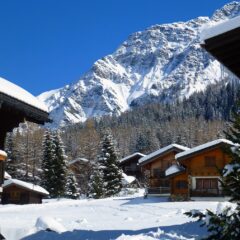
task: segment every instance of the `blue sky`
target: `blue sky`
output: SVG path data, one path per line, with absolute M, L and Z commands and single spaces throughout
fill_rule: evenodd
M 215 9 L 219 8 L 231 1 L 217 0 L 99 0 L 0 0 L 0 7 L 0 76 L 5 78 L 21 86 L 36 95 L 42 92 L 60 87 L 80 79 L 81 75 L 89 69 L 96 60 L 112 52 L 133 32 L 142 30 L 154 24 L 168 23 L 176 21 L 185 21 L 200 16 L 211 16 Z

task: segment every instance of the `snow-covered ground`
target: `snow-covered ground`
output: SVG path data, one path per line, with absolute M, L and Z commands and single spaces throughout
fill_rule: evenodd
M 26 240 L 32 239 L 63 240 L 69 239 L 73 240 L 86 239 L 105 240 L 109 239 L 126 240 L 139 240 L 143 239 L 150 240 L 157 239 L 166 240 L 183 239 L 181 240 L 197 239 L 205 235 L 207 231 L 199 226 L 199 223 L 193 222 L 188 217 L 184 215 L 184 212 L 194 209 L 204 210 L 205 208 L 215 210 L 219 207 L 217 202 L 168 202 L 166 198 L 152 197 L 144 200 L 142 192 L 130 197 L 122 197 L 97 200 L 46 200 L 44 204 L 21 205 L 6 205 L 0 206 L 0 232 L 9 240 L 25 239 Z M 56 231 L 43 231 L 48 228 Z

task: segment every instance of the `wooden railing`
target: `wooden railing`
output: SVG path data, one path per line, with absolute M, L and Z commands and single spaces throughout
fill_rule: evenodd
M 146 189 L 146 194 L 149 195 L 157 195 L 166 194 L 170 194 L 170 188 L 168 187 L 150 187 Z
M 223 192 L 221 190 L 217 189 L 193 189 L 195 190 L 191 190 L 191 196 L 194 197 L 210 197 L 219 196 L 223 196 Z

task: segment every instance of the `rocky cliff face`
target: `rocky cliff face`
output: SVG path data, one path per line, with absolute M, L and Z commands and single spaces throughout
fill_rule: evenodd
M 239 15 L 240 11 L 240 2 L 231 2 L 215 12 L 211 18 L 205 17 L 201 17 L 185 22 L 179 22 L 170 24 L 156 25 L 150 27 L 143 31 L 137 32 L 131 35 L 114 53 L 103 58 L 94 63 L 91 69 L 77 82 L 59 89 L 44 93 L 39 96 L 49 107 L 53 121 L 52 126 L 61 126 L 86 120 L 87 118 L 100 116 L 106 114 L 119 114 L 132 107 L 138 105 L 142 105 L 154 101 L 170 102 L 188 97 L 196 91 L 200 91 L 205 89 L 207 85 L 217 82 L 221 79 L 221 71 L 220 64 L 201 48 L 200 43 L 200 34 L 204 26 L 216 24 L 216 23 Z

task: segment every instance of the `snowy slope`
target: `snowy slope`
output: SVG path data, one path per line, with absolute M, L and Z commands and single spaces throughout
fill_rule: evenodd
M 66 239 L 77 240 L 82 239 L 101 240 L 116 239 L 120 240 L 133 239 L 147 239 L 176 240 L 180 239 L 187 240 L 198 239 L 206 234 L 206 230 L 199 227 L 199 223 L 191 221 L 184 213 L 193 209 L 203 210 L 208 209 L 215 211 L 225 205 L 225 202 L 220 205 L 216 202 L 169 202 L 164 198 L 151 198 L 145 199 L 141 196 L 137 197 L 132 196 L 130 197 L 113 198 L 98 200 L 47 200 L 49 203 L 26 205 L 0 205 L 0 232 L 9 240 L 25 239 L 26 240 L 61 240 Z M 43 231 L 46 229 L 51 229 L 55 232 Z
M 211 26 L 225 20 L 239 15 L 240 11 L 240 2 L 231 2 L 215 12 L 211 18 L 207 17 L 201 17 L 185 22 L 180 22 L 169 24 L 155 25 L 143 31 L 137 32 L 133 34 L 124 42 L 120 46 L 114 53 L 103 58 L 94 63 L 91 69 L 77 82 L 59 89 L 42 94 L 38 97 L 47 104 L 52 114 L 50 114 L 54 121 L 53 126 L 63 126 L 67 124 L 83 121 L 90 117 L 96 117 L 105 114 L 119 114 L 134 106 L 145 104 L 149 102 L 158 101 L 169 102 L 186 97 L 197 91 L 204 90 L 208 85 L 219 81 L 221 77 L 220 64 L 200 47 L 200 32 L 207 26 Z

